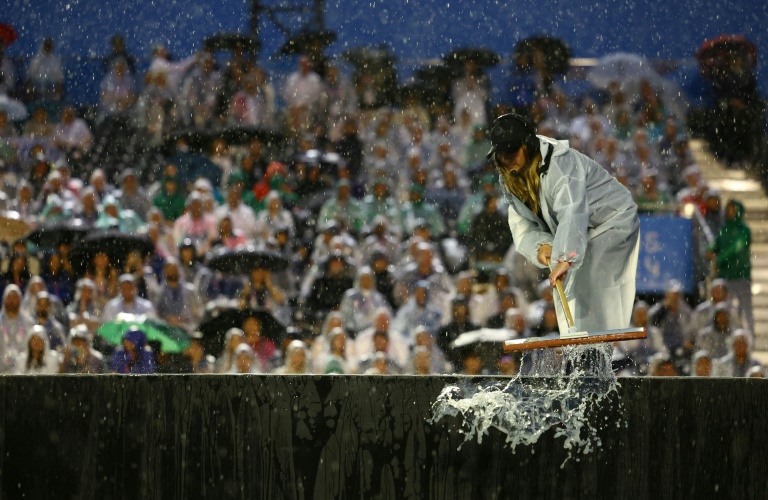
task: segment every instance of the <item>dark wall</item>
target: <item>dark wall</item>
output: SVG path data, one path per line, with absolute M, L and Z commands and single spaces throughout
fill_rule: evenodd
M 510 452 L 500 434 L 492 432 L 480 445 L 474 442 L 462 445 L 461 422 L 451 418 L 434 425 L 427 422 L 434 397 L 453 379 L 361 376 L 252 376 L 74 377 L 4 377 L 0 379 L 0 442 L 2 498 L 54 498 L 100 499 L 309 498 L 612 498 L 763 498 L 768 488 L 768 429 L 764 422 L 768 404 L 768 382 L 760 380 L 672 379 L 625 379 L 617 396 L 589 417 L 598 427 L 602 445 L 597 451 L 566 462 L 561 440 L 548 431 L 534 446 Z
M 547 34 L 565 39 L 577 57 L 594 57 L 617 51 L 637 52 L 652 58 L 670 59 L 689 58 L 704 39 L 724 33 L 742 33 L 758 45 L 763 67 L 768 60 L 768 32 L 763 27 L 768 15 L 768 2 L 743 0 L 702 0 L 691 2 L 672 2 L 668 0 L 648 0 L 643 2 L 568 0 L 387 1 L 327 0 L 325 4 L 326 27 L 337 32 L 339 39 L 328 51 L 338 55 L 348 48 L 364 44 L 389 43 L 404 69 L 423 59 L 439 57 L 453 47 L 482 44 L 507 57 L 518 39 L 537 34 Z M 196 50 L 204 37 L 217 31 L 248 30 L 251 0 L 139 0 L 130 2 L 110 0 L 0 0 L 0 22 L 9 22 L 20 30 L 20 39 L 11 48 L 11 53 L 22 59 L 30 57 L 37 49 L 44 36 L 56 38 L 72 72 L 71 85 L 87 93 L 87 99 L 95 99 L 101 67 L 90 62 L 104 54 L 109 37 L 118 30 L 125 35 L 129 49 L 147 64 L 151 45 L 165 43 L 177 56 L 186 56 Z M 263 20 L 261 27 L 264 46 L 262 61 L 274 71 L 285 72 L 292 66 L 292 61 L 270 59 L 285 39 L 272 23 Z M 296 30 L 309 19 L 280 15 L 278 20 Z M 311 3 L 305 0 L 286 2 L 262 0 L 263 5 Z

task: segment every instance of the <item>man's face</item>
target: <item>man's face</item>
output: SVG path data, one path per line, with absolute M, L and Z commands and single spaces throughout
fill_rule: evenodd
M 178 267 L 174 264 L 166 264 L 164 271 L 165 276 L 165 280 L 169 285 L 174 286 L 178 284 L 179 278 L 179 272 Z
M 7 312 L 14 313 L 18 312 L 21 301 L 21 297 L 17 293 L 13 292 L 7 295 L 4 302 L 4 306 Z
M 415 291 L 415 300 L 418 305 L 418 306 L 422 307 L 426 304 L 427 298 L 427 293 L 425 289 L 423 288 L 417 288 Z
M 414 368 L 419 372 L 426 373 L 431 371 L 430 360 L 430 353 L 426 351 L 421 350 L 417 352 L 417 353 L 414 359 Z
M 253 361 L 252 357 L 248 353 L 244 352 L 239 355 L 236 362 L 237 366 L 238 373 L 250 373 Z
M 381 314 L 375 318 L 374 325 L 377 331 L 389 331 L 389 318 L 386 314 Z
M 389 344 L 387 335 L 374 335 L 373 341 L 374 345 L 375 351 L 380 352 L 387 352 Z
M 135 288 L 133 283 L 129 282 L 122 282 L 120 286 L 121 295 L 124 301 L 128 302 L 132 302 L 135 296 Z
M 123 185 L 124 191 L 128 192 L 132 192 L 131 193 L 135 191 L 137 187 L 137 181 L 136 177 L 132 175 L 128 175 L 128 176 L 124 178 Z
M 36 305 L 36 312 L 38 317 L 47 318 L 49 314 L 50 306 L 50 299 L 38 299 Z
M 29 341 L 29 347 L 32 352 L 38 353 L 44 350 L 45 344 L 43 339 L 37 335 L 33 335 Z
M 747 356 L 748 346 L 747 341 L 742 337 L 737 337 L 733 342 L 732 346 L 735 358 L 742 359 Z
M 87 340 L 80 338 L 73 338 L 71 341 L 72 347 L 79 350 L 83 352 L 87 352 L 88 350 L 88 344 Z
M 373 288 L 374 284 L 374 280 L 372 275 L 370 274 L 364 274 L 360 276 L 360 281 L 359 285 L 361 289 L 365 290 L 369 290 Z
M 242 328 L 245 334 L 245 338 L 246 342 L 252 345 L 258 342 L 261 337 L 261 325 L 257 318 L 249 317 L 244 321 Z
M 729 315 L 726 311 L 719 311 L 715 316 L 714 320 L 715 326 L 719 331 L 726 332 L 729 328 L 730 324 L 730 320 Z
M 717 286 L 712 289 L 711 296 L 713 303 L 719 303 L 724 301 L 727 297 L 727 292 L 723 286 Z
M 296 371 L 302 370 L 304 367 L 306 359 L 306 354 L 304 350 L 299 348 L 291 350 L 289 362 L 292 369 Z
M 467 317 L 467 308 L 465 304 L 457 304 L 453 306 L 453 313 L 455 321 L 461 322 L 465 321 Z
M 189 209 L 190 214 L 193 218 L 200 218 L 203 214 L 203 207 L 202 200 L 195 200 L 190 203 Z
M 712 361 L 708 358 L 702 357 L 697 360 L 695 368 L 695 376 L 705 377 L 710 375 L 712 367 Z

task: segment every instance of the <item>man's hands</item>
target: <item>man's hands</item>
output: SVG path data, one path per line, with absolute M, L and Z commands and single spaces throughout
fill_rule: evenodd
M 549 280 L 552 287 L 556 287 L 556 280 L 564 281 L 570 266 L 570 262 L 558 262 L 554 269 L 551 272 L 549 276 Z M 538 262 L 549 267 L 552 251 L 551 245 L 544 244 L 539 247 L 537 258 Z

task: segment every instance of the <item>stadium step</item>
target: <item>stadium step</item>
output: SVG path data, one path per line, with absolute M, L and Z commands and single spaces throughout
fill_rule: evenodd
M 755 320 L 754 347 L 755 357 L 762 362 L 768 362 L 768 199 L 761 184 L 750 178 L 746 171 L 726 169 L 707 151 L 702 140 L 691 140 L 691 150 L 703 176 L 709 185 L 719 191 L 724 202 L 732 198 L 742 202 L 746 210 L 745 219 L 752 232 L 751 258 L 752 266 L 753 315 Z

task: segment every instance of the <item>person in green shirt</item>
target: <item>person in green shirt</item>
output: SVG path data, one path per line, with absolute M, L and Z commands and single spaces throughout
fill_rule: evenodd
M 482 176 L 480 183 L 479 189 L 472 193 L 465 201 L 461 208 L 457 222 L 457 232 L 460 234 L 466 234 L 473 220 L 483 209 L 485 196 L 496 193 L 496 188 L 498 180 L 496 175 L 488 173 Z
M 471 138 L 466 150 L 463 165 L 467 170 L 478 165 L 486 161 L 486 154 L 492 145 L 490 141 L 487 137 L 486 128 L 482 125 L 476 125 L 473 130 Z
M 412 234 L 418 221 L 423 220 L 428 224 L 431 234 L 438 238 L 446 232 L 446 226 L 442 216 L 436 206 L 424 200 L 424 193 L 425 189 L 422 185 L 413 183 L 409 191 L 409 201 L 402 207 L 401 216 L 402 233 L 406 235 Z
M 185 195 L 180 192 L 178 180 L 176 177 L 167 176 L 162 179 L 162 186 L 160 191 L 153 200 L 153 206 L 157 207 L 163 215 L 166 221 L 174 221 L 184 213 L 186 200 Z
M 351 196 L 351 182 L 346 179 L 342 179 L 337 182 L 336 196 L 328 199 L 321 207 L 318 217 L 318 225 L 322 225 L 332 220 L 336 220 L 344 223 L 346 229 L 359 234 L 364 224 L 363 209 L 360 202 Z
M 709 248 L 708 257 L 715 262 L 717 269 L 717 277 L 725 279 L 728 287 L 732 294 L 737 297 L 741 308 L 746 318 L 750 330 L 754 335 L 754 322 L 752 310 L 751 271 L 751 231 L 744 221 L 745 207 L 740 201 L 730 200 L 726 206 L 725 214 L 726 220 L 714 242 Z
M 370 227 L 374 227 L 374 220 L 378 215 L 382 215 L 386 217 L 391 227 L 400 230 L 400 214 L 398 205 L 396 201 L 391 195 L 388 180 L 384 177 L 376 177 L 371 185 L 369 192 L 363 199 L 361 203 L 363 213 L 364 223 Z

